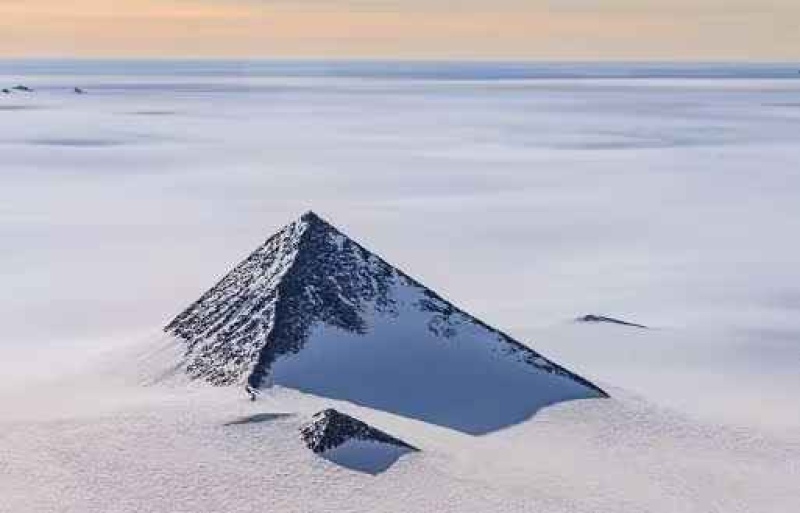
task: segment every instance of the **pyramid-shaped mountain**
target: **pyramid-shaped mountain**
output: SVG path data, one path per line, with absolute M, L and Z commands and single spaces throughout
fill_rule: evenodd
M 275 384 L 326 397 L 340 399 L 479 435 L 525 420 L 542 407 L 566 400 L 607 396 L 601 389 L 466 313 L 367 250 L 310 211 L 275 234 L 167 326 L 164 330 L 185 344 L 183 367 L 192 378 L 205 380 L 215 385 L 241 385 L 256 389 Z

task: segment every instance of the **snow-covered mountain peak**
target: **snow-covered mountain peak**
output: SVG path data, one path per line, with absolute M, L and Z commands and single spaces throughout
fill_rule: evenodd
M 308 222 L 315 221 L 320 221 L 325 222 L 320 216 L 313 211 L 309 210 L 304 213 L 301 216 L 299 220 Z
M 189 376 L 218 385 L 243 385 L 255 389 L 275 383 L 323 396 L 338 398 L 475 433 L 485 432 L 522 420 L 543 406 L 568 399 L 606 396 L 599 388 L 461 310 L 351 239 L 311 211 L 278 231 L 164 329 L 185 343 L 184 367 Z

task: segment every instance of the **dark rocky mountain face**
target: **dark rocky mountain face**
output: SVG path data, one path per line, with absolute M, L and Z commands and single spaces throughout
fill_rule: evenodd
M 215 385 L 228 385 L 245 382 L 250 375 L 254 366 L 258 361 L 274 324 L 280 280 L 290 268 L 299 245 L 305 227 L 299 223 L 293 223 L 273 236 L 186 310 L 179 315 L 166 327 L 166 331 L 184 340 L 186 344 L 186 369 L 190 376 L 204 379 Z
M 282 355 L 299 352 L 308 338 L 312 325 L 319 323 L 362 335 L 368 329 L 362 313 L 367 304 L 374 304 L 379 311 L 392 312 L 393 303 L 391 289 L 396 277 L 391 267 L 340 233 L 313 213 L 308 213 L 300 220 L 306 224 L 306 228 L 300 239 L 291 269 L 286 273 L 278 286 L 278 294 L 281 299 L 276 305 L 276 316 L 279 321 L 275 323 L 260 357 L 249 379 L 249 385 L 259 387 L 276 359 Z
M 318 454 L 337 448 L 349 441 L 353 440 L 382 443 L 418 452 L 418 449 L 407 443 L 391 436 L 357 419 L 333 409 L 327 409 L 314 415 L 313 420 L 301 429 L 301 437 L 309 449 Z
M 383 311 L 392 311 L 390 289 L 396 278 L 391 267 L 343 235 L 310 211 L 277 233 L 196 302 L 172 321 L 164 330 L 185 340 L 189 359 L 187 370 L 192 377 L 205 379 L 216 385 L 230 385 L 244 382 L 253 387 L 258 388 L 267 376 L 271 365 L 279 356 L 300 351 L 314 323 L 322 323 L 355 333 L 362 333 L 367 329 L 361 313 L 366 303 L 373 303 Z

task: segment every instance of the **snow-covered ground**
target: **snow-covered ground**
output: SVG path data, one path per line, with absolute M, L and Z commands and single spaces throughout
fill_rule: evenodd
M 108 76 L 96 74 L 12 75 L 6 64 L 0 83 L 33 85 L 37 92 L 0 95 L 0 505 L 0 511 L 529 511 L 784 512 L 800 510 L 800 245 L 796 236 L 800 214 L 800 81 L 785 79 L 623 79 L 437 80 L 433 78 L 230 76 L 207 74 Z M 603 387 L 613 399 L 564 402 L 538 411 L 532 419 L 487 435 L 473 436 L 404 417 L 278 387 L 250 404 L 238 390 L 175 386 L 140 387 L 138 346 L 270 234 L 310 207 L 463 308 Z M 297 431 L 314 413 L 329 406 L 347 412 L 419 448 L 377 475 L 358 473 L 316 456 L 304 447 Z M 571 321 L 586 313 L 604 314 L 652 326 L 650 330 Z M 70 92 L 76 84 L 89 92 L 80 96 Z

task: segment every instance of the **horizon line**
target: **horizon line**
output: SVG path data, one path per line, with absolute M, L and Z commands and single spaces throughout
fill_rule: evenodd
M 300 57 L 268 56 L 259 57 L 245 56 L 167 56 L 90 56 L 0 56 L 0 61 L 23 61 L 32 62 L 63 61 L 86 62 L 192 62 L 254 62 L 265 63 L 276 62 L 343 63 L 424 63 L 435 64 L 439 63 L 512 64 L 617 64 L 640 65 L 659 64 L 729 65 L 738 64 L 750 64 L 800 66 L 800 59 L 777 59 L 773 60 L 748 58 L 736 59 L 699 59 L 669 58 L 636 59 L 612 58 L 578 59 L 569 58 L 555 59 L 535 58 L 437 57 L 341 57 L 307 56 Z

